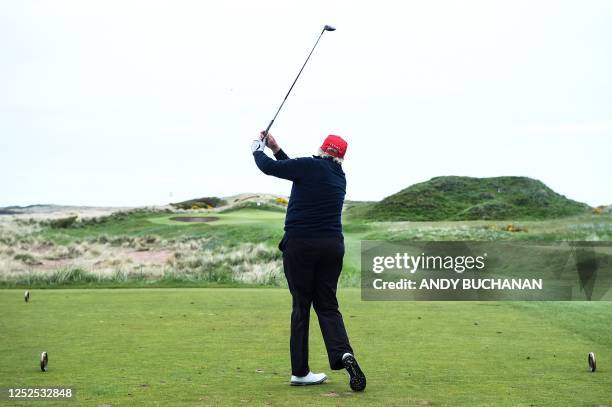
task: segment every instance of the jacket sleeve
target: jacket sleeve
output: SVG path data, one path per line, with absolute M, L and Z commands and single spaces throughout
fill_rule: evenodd
M 261 151 L 255 151 L 253 154 L 256 164 L 263 173 L 267 175 L 271 175 L 276 177 L 293 181 L 298 181 L 305 175 L 309 158 L 284 159 L 276 161 L 272 159 L 263 152 Z
M 287 160 L 289 159 L 288 155 L 284 152 L 285 151 L 281 149 L 276 153 L 274 155 L 277 161 L 278 160 Z

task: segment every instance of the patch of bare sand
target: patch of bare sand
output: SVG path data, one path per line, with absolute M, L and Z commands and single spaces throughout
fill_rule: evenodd
M 79 268 L 101 274 L 108 274 L 120 270 L 126 271 L 142 269 L 155 270 L 162 270 L 174 257 L 175 251 L 167 248 L 149 248 L 145 250 L 126 247 L 117 247 L 100 244 L 80 244 L 82 245 L 48 247 L 40 245 L 35 245 L 20 248 L 19 253 L 31 255 L 34 260 L 27 263 L 16 260 L 11 256 L 3 256 L 1 274 L 5 276 L 11 275 L 13 276 L 31 272 L 47 274 L 59 269 L 64 269 L 72 267 Z
M 86 254 L 73 259 L 49 259 L 42 256 L 41 260 L 42 264 L 38 266 L 33 266 L 33 270 L 39 267 L 44 270 L 52 270 L 69 266 L 78 266 L 94 270 L 100 268 L 117 267 L 125 265 L 140 266 L 164 266 L 174 255 L 173 250 L 163 249 L 140 250 L 128 248 L 115 247 L 109 248 L 107 247 L 101 252 L 94 251 L 94 254 Z

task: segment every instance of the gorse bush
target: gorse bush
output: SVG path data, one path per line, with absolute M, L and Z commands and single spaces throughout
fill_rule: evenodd
M 185 201 L 177 203 L 171 203 L 170 205 L 178 209 L 190 210 L 191 209 L 204 209 L 215 208 L 221 206 L 227 205 L 226 201 L 218 197 L 202 197 L 204 198 L 199 198 Z
M 49 227 L 56 229 L 63 229 L 68 228 L 74 225 L 78 218 L 78 216 L 71 216 L 69 217 L 61 218 L 48 220 L 47 223 Z

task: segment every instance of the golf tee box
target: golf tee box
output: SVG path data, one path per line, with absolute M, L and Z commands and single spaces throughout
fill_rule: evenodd
M 363 300 L 438 300 L 497 301 L 501 300 L 568 301 L 612 301 L 612 242 L 488 241 L 361 241 L 361 296 Z

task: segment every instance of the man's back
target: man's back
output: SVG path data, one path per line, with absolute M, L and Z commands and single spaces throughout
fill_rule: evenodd
M 285 222 L 285 232 L 288 237 L 321 237 L 342 236 L 341 214 L 346 192 L 346 179 L 341 165 L 330 158 L 310 157 L 291 159 L 281 150 L 274 154 L 278 161 L 274 161 L 262 152 L 255 153 L 255 160 L 258 166 L 264 173 L 293 181 L 292 189 Z
M 313 237 L 342 236 L 341 214 L 346 191 L 346 181 L 344 172 L 339 164 L 328 158 L 304 158 L 306 160 L 307 176 L 293 183 L 285 221 L 285 231 L 288 236 Z

